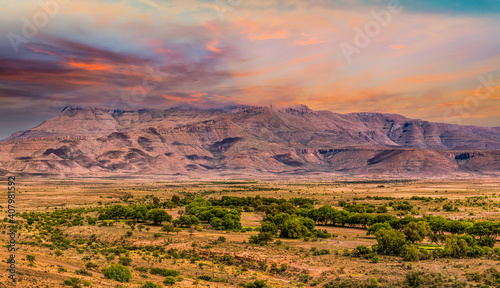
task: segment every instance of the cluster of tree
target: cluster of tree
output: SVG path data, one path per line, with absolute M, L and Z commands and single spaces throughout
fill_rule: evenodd
M 374 235 L 373 230 L 379 226 L 374 224 L 382 223 L 378 225 L 387 225 L 396 230 L 402 231 L 410 222 L 416 222 L 423 221 L 429 224 L 430 230 L 433 234 L 440 235 L 447 233 L 458 235 L 466 233 L 482 239 L 489 237 L 497 238 L 500 233 L 500 221 L 479 221 L 475 222 L 463 220 L 453 220 L 445 218 L 441 216 L 429 216 L 422 218 L 417 218 L 408 216 L 401 218 L 392 215 L 380 214 L 358 213 L 335 209 L 328 205 L 324 205 L 318 209 L 296 209 L 295 214 L 299 216 L 312 219 L 318 224 L 337 226 L 349 226 L 353 227 L 358 226 L 365 227 L 369 226 L 368 233 Z
M 173 221 L 173 224 L 178 227 L 189 228 L 197 225 L 201 222 L 200 221 L 196 216 L 192 215 L 181 215 L 181 216 Z M 170 231 L 167 232 L 173 232 L 174 230 Z
M 255 209 L 263 205 L 267 206 L 274 203 L 279 205 L 285 202 L 290 202 L 293 206 L 297 206 L 301 207 L 311 205 L 311 206 L 315 203 L 314 199 L 305 198 L 301 197 L 294 197 L 288 200 L 280 198 L 268 197 L 262 197 L 258 196 L 252 197 L 248 196 L 246 197 L 226 196 L 222 196 L 221 199 L 209 199 L 213 206 L 234 207 L 246 207 L 244 206 L 252 207 Z
M 491 250 L 495 242 L 493 238 L 489 237 L 477 238 L 469 234 L 461 235 L 442 235 L 443 249 L 435 249 L 430 253 L 423 249 L 419 249 L 415 244 L 421 242 L 424 238 L 432 233 L 429 223 L 424 221 L 417 222 L 410 222 L 403 227 L 402 231 L 394 230 L 386 223 L 379 223 L 375 225 L 376 229 L 369 230 L 370 235 L 372 233 L 376 236 L 377 244 L 372 247 L 373 251 L 381 254 L 397 256 L 401 256 L 408 261 L 415 261 L 428 259 L 432 257 L 451 257 L 455 258 L 468 257 L 479 257 L 490 254 L 496 253 L 500 254 L 500 250 Z
M 110 220 L 129 219 L 137 221 L 135 222 L 146 221 L 152 221 L 156 225 L 161 225 L 162 222 L 172 222 L 172 216 L 164 210 L 160 208 L 149 208 L 145 205 L 131 205 L 127 206 L 121 205 L 115 205 L 100 209 L 98 219 L 101 220 Z
M 233 209 L 229 210 L 218 206 L 212 206 L 211 202 L 202 198 L 196 198 L 189 204 L 185 208 L 186 213 L 190 215 L 188 216 L 186 215 L 179 217 L 179 221 L 184 220 L 180 218 L 184 216 L 185 220 L 197 221 L 192 217 L 196 217 L 199 221 L 208 222 L 214 229 L 219 230 L 223 230 L 238 231 L 242 229 L 241 222 L 241 211 L 238 209 Z M 185 217 L 191 217 L 188 219 Z
M 315 229 L 315 221 L 310 218 L 301 216 L 295 212 L 306 208 L 296 209 L 291 202 L 284 202 L 280 204 L 273 203 L 265 208 L 266 216 L 263 220 L 259 234 L 250 237 L 250 243 L 266 243 L 273 240 L 277 235 L 282 238 L 289 238 L 294 239 L 314 236 L 320 238 L 330 238 L 332 235 L 325 230 L 319 230 Z
M 84 221 L 83 214 L 92 212 L 97 210 L 97 208 L 86 208 L 69 209 L 65 208 L 67 209 L 62 209 L 51 212 L 29 212 L 31 213 L 24 212 L 20 214 L 21 218 L 25 219 L 28 226 L 35 224 L 38 229 L 47 227 L 60 226 L 68 226 L 66 227 L 79 226 L 84 225 Z M 89 223 L 94 219 L 90 218 L 91 219 Z

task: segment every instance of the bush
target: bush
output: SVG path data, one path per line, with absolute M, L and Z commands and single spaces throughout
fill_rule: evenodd
M 206 281 L 210 281 L 212 278 L 211 276 L 206 275 L 202 275 L 198 277 L 198 279 Z
M 132 260 L 129 256 L 124 256 L 126 257 L 120 257 L 118 262 L 122 265 L 127 266 L 129 266 L 131 264 Z
M 150 273 L 154 275 L 169 276 L 176 277 L 180 275 L 180 273 L 176 270 L 172 269 L 156 268 L 151 268 L 150 271 Z
M 174 285 L 176 283 L 176 279 L 172 276 L 168 276 L 164 279 L 163 283 L 166 285 Z
M 98 265 L 92 262 L 87 262 L 86 264 L 86 268 L 89 269 L 93 269 L 98 267 Z
M 154 284 L 153 282 L 148 281 L 142 286 L 140 287 L 143 288 L 161 288 L 161 286 L 159 285 Z
M 66 286 L 70 286 L 74 288 L 77 288 L 82 287 L 78 284 L 80 283 L 80 279 L 75 277 L 71 277 L 73 278 L 65 279 L 63 283 Z
M 75 273 L 75 274 L 87 276 L 92 276 L 92 273 L 88 271 L 85 269 L 78 269 L 80 270 L 76 270 Z
M 425 260 L 430 258 L 430 254 L 426 251 L 422 249 L 420 249 L 414 245 L 405 245 L 402 252 L 402 256 L 405 261 L 414 261 Z
M 256 280 L 253 282 L 249 283 L 243 286 L 246 288 L 266 288 L 268 287 L 264 281 L 260 280 Z
M 352 252 L 353 256 L 355 257 L 359 257 L 364 256 L 371 253 L 372 252 L 370 248 L 369 248 L 365 245 L 358 245 Z
M 316 250 L 313 252 L 313 256 L 329 255 L 330 254 L 330 250 L 326 249 L 322 249 L 320 250 Z
M 262 244 L 260 243 L 266 244 L 270 241 L 274 240 L 273 239 L 273 235 L 269 232 L 264 232 L 260 231 L 258 235 L 254 235 L 250 236 L 249 241 L 249 243 Z
M 406 280 L 410 288 L 411 287 L 421 287 L 423 283 L 423 279 L 419 272 L 410 272 L 410 273 L 406 275 Z
M 163 225 L 161 229 L 162 232 L 167 232 L 167 236 L 170 232 L 174 232 L 174 228 L 175 228 L 173 224 L 172 223 L 168 223 L 164 225 Z
M 105 269 L 104 269 L 103 273 L 107 278 L 115 280 L 123 283 L 124 282 L 128 282 L 131 280 L 132 276 L 130 270 L 126 267 L 118 263 L 112 265 Z

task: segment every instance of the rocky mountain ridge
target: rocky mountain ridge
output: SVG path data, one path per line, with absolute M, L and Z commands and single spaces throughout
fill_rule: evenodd
M 56 117 L 48 120 L 30 130 L 17 132 L 0 143 L 0 173 L 25 173 L 79 175 L 130 174 L 143 175 L 151 174 L 180 175 L 207 173 L 268 173 L 273 174 L 292 173 L 303 174 L 319 172 L 361 175 L 386 175 L 419 176 L 452 175 L 459 173 L 496 173 L 500 171 L 500 127 L 462 126 L 411 119 L 396 114 L 366 113 L 339 114 L 328 111 L 313 111 L 304 105 L 289 108 L 234 106 L 217 109 L 200 109 L 189 107 L 180 107 L 165 109 L 113 110 L 101 107 L 67 107 Z

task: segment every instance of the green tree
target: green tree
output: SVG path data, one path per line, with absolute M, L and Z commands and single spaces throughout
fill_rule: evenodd
M 145 217 L 147 215 L 148 211 L 147 207 L 144 205 L 137 205 L 133 207 L 133 211 L 131 217 L 131 219 L 133 219 L 137 222 L 146 220 Z
M 261 226 L 260 232 L 267 232 L 271 234 L 272 236 L 276 236 L 278 232 L 278 230 L 275 224 L 271 222 L 267 221 L 264 221 Z
M 403 233 L 404 233 L 407 239 L 413 243 L 420 242 L 431 232 L 431 229 L 428 222 L 423 221 L 419 221 L 417 222 L 411 222 L 406 225 L 403 229 Z
M 177 226 L 188 228 L 192 226 L 195 226 L 199 224 L 200 222 L 200 221 L 196 216 L 192 215 L 181 215 L 178 219 L 174 220 L 173 224 L 174 223 Z
M 381 223 L 377 223 L 370 225 L 368 229 L 367 230 L 367 234 L 365 235 L 375 235 L 376 232 L 383 229 L 388 230 L 393 230 L 388 222 L 383 222 Z
M 392 255 L 399 256 L 406 242 L 405 236 L 402 232 L 391 230 L 382 229 L 375 233 L 376 238 L 377 242 L 377 252 L 388 255 Z
M 146 217 L 148 220 L 153 221 L 154 225 L 161 225 L 162 222 L 171 222 L 172 220 L 172 216 L 162 209 L 153 209 L 149 211 Z
M 285 238 L 290 238 L 294 239 L 301 238 L 305 236 L 310 233 L 307 227 L 302 224 L 299 218 L 293 218 L 288 220 L 283 224 L 283 226 L 281 230 L 280 237 Z
M 179 205 L 180 199 L 181 198 L 177 195 L 173 195 L 172 198 L 172 202 L 173 202 L 177 205 Z
M 171 210 L 177 206 L 178 205 L 174 203 L 176 202 L 171 201 L 168 201 L 165 203 L 165 207 Z

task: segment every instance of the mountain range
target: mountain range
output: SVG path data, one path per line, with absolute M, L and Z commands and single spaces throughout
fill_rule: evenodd
M 463 126 L 410 119 L 400 115 L 376 113 L 360 113 L 340 114 L 327 111 L 314 111 L 303 105 L 289 108 L 242 106 L 233 106 L 217 109 L 202 109 L 190 107 L 178 107 L 165 109 L 113 110 L 101 107 L 67 107 L 57 116 L 31 129 L 15 133 L 0 143 L 0 174 L 15 173 L 46 175 L 185 175 L 237 173 L 242 175 L 259 174 L 279 175 L 284 174 L 332 173 L 342 175 L 422 176 L 479 175 L 500 175 L 500 127 Z

